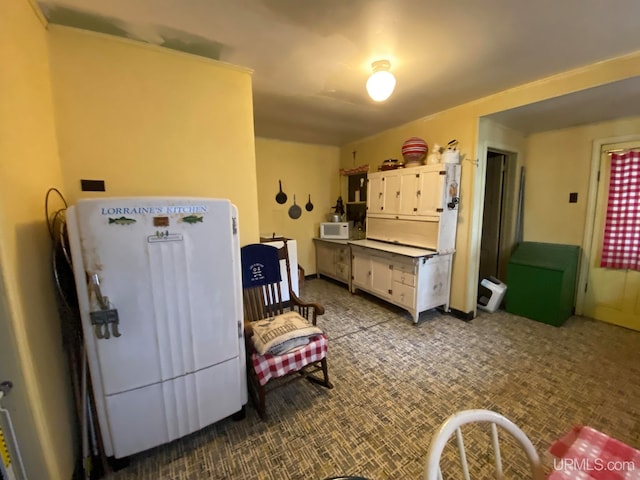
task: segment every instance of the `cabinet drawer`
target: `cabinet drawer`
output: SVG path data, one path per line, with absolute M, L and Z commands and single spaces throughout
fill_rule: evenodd
M 393 278 L 394 282 L 396 282 L 414 287 L 416 286 L 416 277 L 413 266 L 410 267 L 405 265 L 393 265 Z
M 414 308 L 415 302 L 415 293 L 416 291 L 414 287 L 397 282 L 393 282 L 392 295 L 393 300 L 400 304 L 409 308 Z
M 346 263 L 350 261 L 351 256 L 348 248 L 340 248 L 336 250 L 335 255 L 335 259 L 336 263 Z
M 349 265 L 345 263 L 337 263 L 336 265 L 335 272 L 336 276 L 348 282 L 350 274 L 349 270 Z

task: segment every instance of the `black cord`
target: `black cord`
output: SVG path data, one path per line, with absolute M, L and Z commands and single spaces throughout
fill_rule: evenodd
M 61 192 L 56 188 L 52 187 L 46 192 L 45 199 L 45 218 L 51 240 L 55 242 L 52 223 L 55 218 L 60 210 L 64 211 L 68 206 L 67 202 Z M 62 201 L 65 208 L 57 210 L 55 214 L 53 220 L 49 213 L 49 198 L 52 193 L 56 193 Z
M 51 187 L 46 193 L 45 204 L 45 212 L 47 225 L 52 244 L 51 265 L 61 323 L 63 345 L 68 349 L 75 349 L 82 341 L 81 327 L 72 259 L 69 251 L 66 218 L 66 211 L 68 204 L 59 190 Z M 52 212 L 50 208 L 50 196 L 54 193 L 58 195 L 64 207 Z

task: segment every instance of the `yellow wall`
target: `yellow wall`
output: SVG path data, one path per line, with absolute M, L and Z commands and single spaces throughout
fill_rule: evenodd
M 311 239 L 319 234 L 319 223 L 326 220 L 340 193 L 339 170 L 339 148 L 256 138 L 256 165 L 258 180 L 258 191 L 260 226 L 260 235 L 270 236 L 274 233 L 298 240 L 298 261 L 307 276 L 316 272 L 314 247 Z M 296 203 L 302 208 L 302 215 L 297 219 L 291 219 L 287 212 L 293 204 L 294 193 L 296 197 Z M 279 190 L 278 180 L 282 180 L 282 188 L 288 197 L 286 204 L 278 204 L 274 199 Z M 313 209 L 310 213 L 304 208 L 310 196 Z
M 486 161 L 479 157 L 479 119 L 486 115 L 608 83 L 636 76 L 640 70 L 640 51 L 633 54 L 609 60 L 533 82 L 444 111 L 342 146 L 340 155 L 341 167 L 352 167 L 352 153 L 355 149 L 359 163 L 369 163 L 375 169 L 385 158 L 401 158 L 400 150 L 404 140 L 414 135 L 425 139 L 429 145 L 436 143 L 444 145 L 453 138 L 458 139 L 462 158 L 461 198 L 452 279 L 451 308 L 468 313 L 475 310 L 477 281 L 475 277 L 479 244 L 473 234 L 474 225 L 478 225 L 479 211 L 474 213 L 474 187 L 478 168 L 473 160 Z M 525 219 L 530 216 L 525 209 Z M 527 173 L 533 167 L 527 166 Z
M 75 456 L 73 437 L 74 420 L 66 359 L 61 346 L 60 322 L 54 300 L 50 258 L 51 245 L 44 214 L 45 195 L 50 186 L 62 187 L 62 179 L 56 143 L 47 46 L 47 33 L 43 23 L 27 0 L 0 0 L 0 90 L 2 98 L 0 105 L 0 224 L 0 380 L 11 379 L 15 388 L 1 403 L 11 411 L 29 479 L 70 479 L 74 468 Z M 61 204 L 52 202 L 51 207 L 60 208 Z
M 51 64 L 60 155 L 68 200 L 71 204 L 81 197 L 144 195 L 177 195 L 228 198 L 238 207 L 241 243 L 258 241 L 258 211 L 253 126 L 253 113 L 250 71 L 218 62 L 149 45 L 63 27 L 50 26 Z M 106 193 L 80 192 L 80 179 L 101 179 L 106 181 Z
M 559 130 L 531 135 L 527 143 L 527 177 L 525 195 L 524 239 L 528 241 L 539 241 L 577 245 L 581 245 L 583 241 L 587 209 L 587 203 L 593 144 L 594 140 L 618 137 L 640 133 L 640 116 Z M 569 192 L 578 192 L 578 203 L 568 203 Z

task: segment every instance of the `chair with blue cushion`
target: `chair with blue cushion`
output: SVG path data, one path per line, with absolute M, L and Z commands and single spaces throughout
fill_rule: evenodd
M 282 248 L 264 244 L 250 244 L 241 248 L 241 254 L 245 335 L 249 391 L 261 418 L 266 416 L 265 396 L 269 391 L 286 384 L 291 380 L 303 378 L 327 388 L 334 388 L 329 380 L 326 355 L 328 346 L 326 334 L 317 327 L 317 317 L 324 314 L 324 307 L 317 303 L 305 303 L 295 293 L 291 287 L 290 265 L 286 240 Z M 285 262 L 288 284 L 289 301 L 283 301 L 282 288 L 281 261 Z

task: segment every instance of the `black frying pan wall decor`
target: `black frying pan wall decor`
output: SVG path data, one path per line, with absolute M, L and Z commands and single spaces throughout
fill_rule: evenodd
M 282 190 L 281 180 L 279 180 L 279 191 L 276 196 L 275 199 L 278 204 L 282 204 L 286 203 L 287 199 L 287 196 Z
M 296 203 L 295 193 L 293 197 L 294 198 L 293 203 L 293 204 L 289 209 L 288 213 L 290 218 L 293 219 L 298 219 L 301 215 L 302 212 L 300 206 L 299 207 Z
M 310 194 L 309 193 L 309 198 L 307 204 L 305 205 L 305 209 L 310 212 L 311 211 L 312 211 L 314 207 L 312 203 L 310 198 Z

